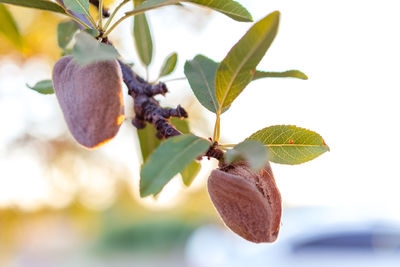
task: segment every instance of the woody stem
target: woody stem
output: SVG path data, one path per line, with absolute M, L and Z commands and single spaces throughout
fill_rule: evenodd
M 168 92 L 168 90 L 165 84 L 161 82 L 157 84 L 151 84 L 135 73 L 133 71 L 130 66 L 127 65 L 120 61 L 118 61 L 122 70 L 123 80 L 128 89 L 128 93 L 134 100 L 134 107 L 135 116 L 131 123 L 138 129 L 146 128 L 146 122 L 150 123 L 156 128 L 157 132 L 156 136 L 160 139 L 167 138 L 183 134 L 169 122 L 169 118 L 173 117 L 184 118 L 188 118 L 188 113 L 179 105 L 176 109 L 166 108 L 162 108 L 157 100 L 154 99 L 154 96 L 159 94 L 164 95 Z M 223 156 L 223 151 L 214 146 L 210 146 L 209 150 L 202 156 L 211 157 L 221 160 Z

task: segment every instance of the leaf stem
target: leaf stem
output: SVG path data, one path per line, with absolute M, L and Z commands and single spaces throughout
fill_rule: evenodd
M 107 29 L 115 16 L 122 6 L 129 2 L 131 0 L 125 0 L 119 4 L 114 10 L 108 19 L 105 25 L 104 26 L 104 30 L 108 30 Z
M 92 27 L 84 22 L 78 18 L 72 15 L 73 14 L 68 14 L 69 17 L 75 21 L 83 26 L 87 29 L 91 29 Z
M 103 25 L 102 27 L 103 13 L 103 0 L 99 0 L 99 8 L 98 6 L 99 18 L 98 25 L 99 29 L 102 29 Z
M 107 30 L 103 36 L 106 37 L 116 28 L 119 24 L 127 18 L 130 17 L 126 15 L 122 17 L 118 20 Z
M 105 37 L 116 27 L 123 21 L 128 18 L 145 12 L 150 10 L 178 3 L 180 1 L 178 0 L 175 1 L 171 2 L 167 2 L 163 4 L 154 5 L 140 8 L 142 7 L 139 6 L 138 8 L 128 12 L 126 12 L 124 16 L 120 18 L 117 22 L 112 25 L 109 30 L 108 29 L 104 35 Z
M 185 77 L 176 77 L 178 78 L 174 78 L 167 80 L 162 81 L 165 83 L 168 82 L 178 81 L 183 80 L 187 80 L 187 78 Z M 157 79 L 158 80 L 160 77 Z
M 65 8 L 65 6 L 58 0 L 55 1 L 59 4 L 59 5 L 64 11 L 67 14 L 65 15 L 69 17 L 79 24 L 88 29 L 93 28 L 78 18 L 71 14 L 67 8 Z
M 214 127 L 213 141 L 216 142 L 218 142 L 220 137 L 220 113 L 217 113 L 216 121 Z
M 89 26 L 88 28 L 92 28 L 97 29 L 97 27 L 96 23 L 93 18 L 90 14 L 89 10 L 87 10 L 83 8 L 84 11 L 86 11 L 86 14 L 82 14 L 87 20 L 88 18 L 89 23 L 93 26 L 91 27 Z M 66 8 L 61 2 L 62 1 L 56 0 L 63 8 L 67 13 L 74 17 L 78 20 L 81 20 L 77 18 L 68 10 Z M 87 25 L 86 22 L 85 24 Z
M 110 29 L 108 29 L 112 20 L 115 16 L 120 8 L 124 5 L 129 2 L 129 0 L 125 0 L 118 6 L 117 6 L 111 15 L 106 24 L 104 27 L 104 29 L 106 32 L 104 33 L 104 37 L 107 37 L 115 28 L 116 27 L 124 20 L 128 17 L 126 15 L 121 18 L 110 27 Z
M 149 82 L 149 68 L 150 67 L 146 66 L 146 81 Z
M 238 144 L 218 144 L 218 147 L 227 148 L 236 146 Z
M 98 28 L 95 21 L 94 21 L 93 17 L 89 14 L 90 15 L 84 15 L 89 21 L 91 25 L 92 25 L 94 29 L 97 29 Z

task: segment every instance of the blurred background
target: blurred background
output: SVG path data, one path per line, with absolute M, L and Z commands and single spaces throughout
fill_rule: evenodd
M 15 19 L 20 36 L 10 37 L 5 30 L 0 31 L 0 267 L 51 266 L 189 266 L 203 267 L 230 266 L 400 266 L 400 205 L 398 160 L 400 125 L 397 120 L 400 109 L 398 104 L 400 48 L 398 0 L 316 1 L 274 0 L 268 1 L 240 0 L 257 21 L 274 10 L 282 11 L 280 30 L 272 46 L 259 66 L 260 70 L 279 71 L 298 69 L 310 76 L 308 81 L 289 79 L 265 79 L 254 82 L 243 92 L 229 111 L 222 116 L 222 138 L 227 143 L 239 142 L 257 130 L 274 124 L 290 124 L 314 130 L 323 136 L 331 151 L 311 162 L 295 166 L 272 164 L 274 174 L 282 195 L 284 208 L 280 236 L 276 243 L 256 245 L 240 239 L 224 227 L 208 198 L 205 182 L 211 170 L 218 165 L 214 160 L 203 160 L 200 174 L 188 189 L 176 176 L 156 199 L 138 197 L 139 168 L 142 160 L 136 130 L 129 122 L 132 115 L 130 98 L 126 97 L 127 119 L 114 139 L 99 149 L 87 150 L 72 141 L 54 95 L 41 95 L 27 88 L 40 80 L 51 78 L 52 67 L 62 53 L 57 45 L 56 26 L 64 17 L 54 14 L 6 5 Z M 204 137 L 211 137 L 214 115 L 198 105 L 186 80 L 167 80 L 183 77 L 183 63 L 197 54 L 203 54 L 217 61 L 222 60 L 231 47 L 242 37 L 251 24 L 236 22 L 223 15 L 190 5 L 183 7 L 167 7 L 148 12 L 155 48 L 155 57 L 150 69 L 150 80 L 155 79 L 164 58 L 172 52 L 178 51 L 178 67 L 175 73 L 165 79 L 170 91 L 165 98 L 160 98 L 163 105 L 181 105 L 189 111 L 192 131 Z M 126 21 L 110 37 L 125 59 L 136 63 L 134 67 L 139 74 L 144 74 L 135 51 L 132 35 L 132 21 Z M 132 7 L 127 4 L 120 14 Z M 0 15 L 0 29 L 5 20 Z

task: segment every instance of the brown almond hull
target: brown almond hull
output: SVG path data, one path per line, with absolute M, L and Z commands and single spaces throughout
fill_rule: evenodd
M 269 242 L 274 242 L 278 236 L 280 225 L 282 208 L 281 207 L 281 197 L 277 187 L 269 164 L 259 172 L 253 172 L 244 162 L 239 162 L 213 171 L 208 180 L 208 191 L 215 208 L 228 228 L 245 239 L 254 243 Z
M 88 148 L 94 148 L 103 144 L 114 137 L 117 133 L 124 119 L 124 105 L 122 91 L 122 74 L 118 62 L 115 60 L 99 62 L 84 66 L 78 65 L 71 56 L 66 56 L 58 60 L 53 69 L 53 84 L 56 96 L 60 105 L 68 127 L 72 135 L 78 143 Z

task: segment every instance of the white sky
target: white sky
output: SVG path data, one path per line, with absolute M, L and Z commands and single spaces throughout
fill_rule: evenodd
M 398 77 L 400 57 L 399 12 L 399 1 L 340 0 L 332 1 L 310 0 L 303 1 L 289 0 L 269 1 L 250 0 L 241 2 L 253 15 L 256 21 L 274 10 L 281 11 L 280 32 L 258 68 L 263 70 L 280 71 L 291 69 L 300 69 L 310 77 L 308 81 L 292 79 L 265 79 L 252 83 L 240 96 L 229 111 L 222 118 L 222 136 L 230 142 L 238 142 L 263 127 L 279 124 L 291 124 L 314 130 L 323 136 L 332 151 L 311 162 L 297 166 L 273 165 L 275 176 L 285 202 L 292 205 L 334 205 L 371 207 L 394 210 L 400 202 L 400 175 L 397 168 L 398 160 L 400 124 L 398 120 L 400 83 Z M 183 62 L 201 53 L 219 62 L 252 24 L 235 22 L 217 12 L 205 18 L 168 7 L 148 13 L 155 41 L 156 54 L 151 77 L 155 77 L 165 56 L 174 51 L 179 51 L 179 70 L 171 77 L 183 77 Z M 7 97 L 16 96 L 10 99 L 0 99 L 0 125 L 8 125 L 7 134 L 16 133 L 20 127 L 7 116 L 3 105 L 21 105 L 17 101 L 29 101 L 33 109 L 43 109 L 42 96 L 34 96 L 24 88 L 23 83 L 34 81 L 26 70 L 18 79 L 18 87 L 12 92 L 4 86 L 10 84 L 9 76 L 1 72 L 1 66 L 6 64 L 0 60 L 0 90 L 8 90 Z M 130 22 L 126 22 L 113 36 L 120 39 L 122 34 L 126 40 L 120 47 L 126 57 L 135 60 L 130 32 Z M 180 94 L 191 94 L 186 82 L 169 83 L 171 99 Z M 11 183 L 0 176 L 0 192 L 10 192 Z M 50 77 L 50 69 L 43 66 L 43 71 L 38 79 Z M 7 135 L 3 129 L 0 138 L 0 149 L 6 143 Z M 16 112 L 20 118 L 28 118 L 33 114 L 20 114 L 30 110 L 26 108 Z M 11 165 L 4 158 L 0 158 L 0 168 Z M 109 143 L 108 147 L 122 143 L 117 140 Z M 205 111 L 212 124 L 214 119 L 213 115 Z M 197 25 L 206 25 L 201 29 L 196 29 Z

